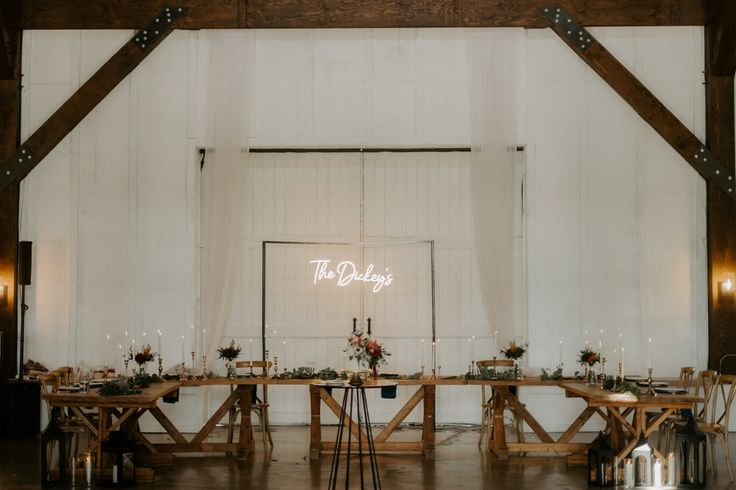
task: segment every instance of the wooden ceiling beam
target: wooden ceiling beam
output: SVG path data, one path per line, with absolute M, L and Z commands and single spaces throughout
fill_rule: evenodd
M 515 27 L 542 28 L 548 26 L 538 8 L 546 2 L 542 0 L 253 0 L 182 0 L 175 5 L 187 7 L 189 14 L 177 27 L 183 29 L 249 28 L 380 28 L 403 27 Z M 173 5 L 163 0 L 1 0 L 20 13 L 18 29 L 138 29 L 165 6 Z M 702 0 L 560 0 L 560 4 L 586 26 L 650 26 L 705 25 L 707 21 L 707 9 Z
M 710 69 L 715 75 L 722 76 L 733 76 L 736 71 L 736 1 L 732 0 L 721 0 L 717 15 L 716 16 L 717 22 L 712 29 L 713 30 L 711 46 L 707 53 L 710 64 Z
M 720 162 L 714 154 L 650 91 L 620 62 L 567 12 L 559 6 L 549 6 L 542 9 L 549 20 L 549 25 L 569 47 L 612 88 L 671 146 L 705 179 L 716 184 L 731 201 L 736 200 L 736 178 L 732 169 Z
M 70 133 L 85 116 L 95 107 L 151 53 L 173 30 L 178 18 L 186 13 L 185 9 L 174 8 L 172 12 L 163 10 L 149 20 L 145 29 L 138 32 L 124 45 L 48 118 L 0 167 L 0 192 L 19 182 L 23 178 Z

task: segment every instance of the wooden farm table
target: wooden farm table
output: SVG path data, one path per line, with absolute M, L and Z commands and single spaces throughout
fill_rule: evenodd
M 607 421 L 610 429 L 610 440 L 612 445 L 619 450 L 618 458 L 625 457 L 635 446 L 641 434 L 648 437 L 670 416 L 677 410 L 692 408 L 694 403 L 703 401 L 702 397 L 689 394 L 678 395 L 660 394 L 653 396 L 636 396 L 632 394 L 614 393 L 602 390 L 594 385 L 587 385 L 583 383 L 560 383 L 568 397 L 578 397 L 584 399 L 589 407 L 585 410 L 595 410 Z M 653 449 L 657 457 L 665 459 L 654 447 Z M 657 414 L 647 418 L 647 412 Z M 631 422 L 627 419 L 631 415 Z
M 53 407 L 71 407 L 95 435 L 95 440 L 85 451 L 90 453 L 97 452 L 97 466 L 101 466 L 101 442 L 106 439 L 109 433 L 123 426 L 144 444 L 152 450 L 151 444 L 138 431 L 136 422 L 140 416 L 147 411 L 151 412 L 157 419 L 163 414 L 156 404 L 161 397 L 174 391 L 179 387 L 179 383 L 156 383 L 142 390 L 142 393 L 133 395 L 103 396 L 95 389 L 84 393 L 58 392 L 43 395 L 44 399 Z M 98 409 L 98 415 L 97 428 L 79 409 L 83 407 L 92 407 Z
M 494 396 L 489 400 L 492 404 L 492 429 L 487 442 L 487 448 L 500 460 L 507 460 L 510 453 L 549 452 L 579 453 L 587 450 L 589 444 L 572 442 L 573 438 L 579 431 L 596 410 L 589 407 L 583 410 L 562 435 L 555 440 L 549 434 L 536 419 L 518 399 L 518 392 L 525 387 L 533 387 L 546 386 L 555 387 L 560 386 L 561 381 L 553 380 L 542 380 L 537 377 L 531 377 L 520 380 L 469 380 L 466 384 L 491 386 Z M 539 442 L 507 442 L 503 418 L 504 410 L 508 404 L 539 438 Z M 574 380 L 570 384 L 578 384 Z M 516 390 L 510 388 L 515 386 Z
M 321 404 L 324 403 L 337 417 L 341 417 L 341 405 L 330 393 L 334 388 L 319 380 L 281 379 L 258 377 L 240 377 L 232 380 L 221 378 L 185 381 L 180 384 L 184 386 L 217 385 L 232 385 L 236 387 L 232 394 L 228 397 L 205 425 L 198 435 L 200 440 L 207 436 L 223 416 L 239 401 L 241 408 L 240 449 L 247 454 L 253 450 L 253 441 L 250 405 L 251 401 L 250 392 L 246 387 L 252 385 L 287 385 L 308 387 L 310 396 L 310 459 L 318 459 L 321 453 L 333 451 L 336 442 L 328 441 L 322 442 Z M 435 390 L 437 385 L 466 385 L 464 378 L 451 379 L 387 380 L 390 384 L 416 386 L 416 390 L 381 432 L 373 438 L 376 451 L 383 452 L 387 451 L 418 452 L 429 458 L 433 458 L 435 442 Z M 399 426 L 421 401 L 423 405 L 423 425 L 421 441 L 388 441 L 390 437 Z M 192 443 L 184 444 L 156 444 L 156 448 L 161 451 L 192 451 Z M 199 444 L 198 450 L 229 451 L 224 444 L 214 443 L 209 445 Z M 346 426 L 353 428 L 353 433 L 357 437 L 357 423 L 350 424 L 346 416 L 343 421 Z M 370 380 L 366 382 L 372 386 L 382 382 Z M 202 442 L 195 436 L 194 442 Z
M 407 380 L 391 379 L 384 382 L 401 386 L 417 386 L 416 391 L 398 411 L 381 432 L 373 438 L 375 450 L 379 452 L 395 451 L 406 452 L 418 452 L 428 459 L 434 459 L 435 439 L 435 394 L 437 385 L 465 385 L 466 381 L 462 379 L 429 379 Z M 335 447 L 335 442 L 322 442 L 320 405 L 323 401 L 337 417 L 341 417 L 341 406 L 329 391 L 330 387 L 319 382 L 310 384 L 310 405 L 311 419 L 310 442 L 310 459 L 317 459 L 322 452 L 332 452 Z M 423 405 L 422 436 L 420 441 L 388 441 L 390 437 L 399 426 L 421 401 Z M 354 437 L 358 437 L 358 424 L 354 421 L 349 425 L 349 419 L 346 415 L 343 423 L 352 429 Z M 380 385 L 382 381 L 368 380 L 365 385 L 370 386 Z

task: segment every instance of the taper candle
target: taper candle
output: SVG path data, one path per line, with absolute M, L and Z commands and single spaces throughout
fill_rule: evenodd
M 206 355 L 206 329 L 203 329 L 202 332 L 202 355 Z
M 109 365 L 109 361 L 110 341 L 110 336 L 108 333 L 106 336 L 106 342 L 105 361 L 104 366 L 107 368 Z M 107 373 L 105 373 L 105 376 L 107 376 Z
M 158 342 L 157 348 L 158 348 L 157 352 L 160 359 L 162 355 L 162 335 L 161 331 L 157 329 L 158 337 Z
M 185 358 L 186 360 L 185 353 L 185 337 L 183 334 L 181 337 L 181 362 L 182 366 L 185 365 Z
M 561 366 L 563 365 L 563 361 L 562 348 L 563 341 L 561 339 L 559 342 L 559 364 L 557 365 Z
M 648 338 L 647 351 L 647 368 L 651 370 L 652 364 L 651 360 L 652 346 L 652 338 Z

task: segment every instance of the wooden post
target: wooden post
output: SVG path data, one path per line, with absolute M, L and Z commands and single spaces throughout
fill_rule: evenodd
M 320 410 L 321 406 L 320 387 L 313 385 L 309 386 L 311 416 L 310 437 L 310 460 L 317 460 L 320 458 L 321 442 L 321 421 Z
M 725 274 L 729 272 L 736 273 L 736 209 L 732 200 L 723 194 L 713 182 L 707 181 L 707 230 L 708 252 L 708 278 L 709 350 L 708 367 L 717 370 L 719 360 L 723 354 L 736 352 L 736 334 L 733 329 L 736 324 L 736 302 L 719 298 L 718 283 L 725 281 Z M 715 26 L 707 26 L 705 30 L 706 88 L 706 143 L 711 151 L 732 173 L 735 169 L 734 160 L 735 149 L 734 134 L 734 74 L 717 76 L 711 68 L 711 58 L 717 30 Z
M 423 391 L 423 431 L 422 438 L 424 458 L 427 460 L 434 460 L 435 456 L 435 441 L 436 437 L 435 430 L 435 398 L 436 386 L 432 384 L 426 384 L 422 387 Z
M 19 187 L 17 183 L 8 187 L 0 193 L 0 293 L 7 287 L 7 298 L 0 298 L 0 332 L 2 347 L 0 353 L 0 379 L 12 378 L 17 372 L 17 317 L 15 295 L 18 235 Z M 19 143 L 20 79 L 9 80 L 0 80 L 0 139 L 0 162 L 6 161 L 15 151 Z

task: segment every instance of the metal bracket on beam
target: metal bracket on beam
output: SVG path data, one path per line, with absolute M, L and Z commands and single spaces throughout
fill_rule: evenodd
M 572 17 L 565 9 L 557 6 L 545 6 L 540 8 L 544 16 L 549 20 L 553 27 L 557 29 L 574 45 L 583 52 L 595 41 L 594 37 L 576 21 Z
M 736 194 L 734 191 L 735 187 L 734 176 L 705 146 L 700 146 L 691 157 L 691 163 L 702 169 L 707 174 L 708 178 L 714 182 L 728 195 L 733 198 Z
M 14 155 L 9 159 L 5 163 L 2 167 L 2 171 L 5 176 L 16 175 L 21 172 L 24 167 L 33 160 L 34 157 L 29 149 L 24 147 L 19 147 L 16 151 Z
M 186 14 L 188 8 L 182 7 L 166 7 L 161 12 L 146 28 L 137 32 L 132 40 L 142 49 L 146 49 L 152 45 L 162 32 L 166 31 L 172 28 L 171 24 L 176 19 Z

